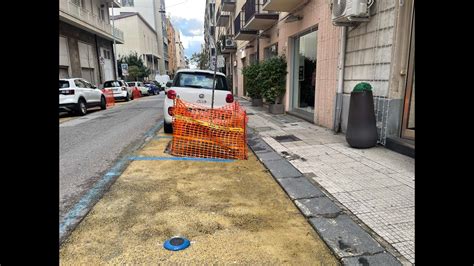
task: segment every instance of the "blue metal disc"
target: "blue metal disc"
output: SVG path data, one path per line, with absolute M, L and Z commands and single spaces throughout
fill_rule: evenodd
M 186 248 L 190 245 L 190 241 L 187 239 L 183 237 L 173 237 L 173 238 L 166 240 L 163 245 L 165 249 L 173 251 L 177 251 L 182 250 Z

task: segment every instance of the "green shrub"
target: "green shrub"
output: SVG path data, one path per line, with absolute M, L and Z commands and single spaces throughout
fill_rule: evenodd
M 274 57 L 266 60 L 260 64 L 260 75 L 259 79 L 263 88 L 263 97 L 271 104 L 278 104 L 282 102 L 282 98 L 286 91 L 286 86 L 285 86 L 287 70 L 287 65 L 285 57 L 281 56 L 277 57 Z
M 257 64 L 252 64 L 244 67 L 242 71 L 243 74 L 245 79 L 245 83 L 246 91 L 249 97 L 253 99 L 261 99 L 262 97 L 262 86 L 261 82 L 259 78 L 260 66 L 260 64 L 256 63 Z

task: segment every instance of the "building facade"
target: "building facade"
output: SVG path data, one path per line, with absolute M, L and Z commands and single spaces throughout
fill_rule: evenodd
M 167 16 L 166 20 L 167 26 L 167 30 L 168 48 L 169 68 L 169 75 L 172 79 L 178 68 L 177 58 L 176 51 L 176 40 L 175 35 L 176 37 L 176 32 L 170 20 Z
M 124 41 L 124 35 L 122 31 L 112 27 L 108 13 L 108 7 L 119 7 L 121 4 L 115 1 L 95 0 L 88 1 L 82 0 L 60 0 L 60 4 L 59 15 L 60 19 L 59 26 L 59 41 L 60 45 L 59 78 L 83 78 L 94 84 L 99 84 L 107 80 L 116 78 L 115 57 L 113 46 L 114 38 L 117 44 L 122 44 Z
M 157 36 L 156 32 L 140 13 L 136 12 L 123 12 L 118 15 L 113 17 L 116 26 L 124 32 L 124 43 L 117 45 L 117 52 L 118 58 L 135 53 L 142 59 L 146 67 L 150 68 L 151 73 L 148 79 L 154 79 L 155 75 L 159 73 L 158 69 L 159 59 Z
M 273 56 L 285 56 L 288 65 L 284 101 L 286 112 L 335 131 L 346 132 L 350 96 L 350 92 L 358 82 L 369 82 L 373 88 L 377 124 L 380 144 L 389 146 L 393 143 L 402 140 L 414 141 L 414 0 L 408 1 L 385 0 L 369 1 L 368 18 L 364 21 L 341 26 L 333 22 L 332 11 L 332 1 L 324 0 L 214 0 L 207 0 L 206 4 L 205 27 L 205 46 L 210 56 L 215 56 L 213 48 L 217 48 L 217 55 L 223 55 L 225 59 L 225 67 L 219 70 L 226 73 L 230 80 L 234 92 L 237 96 L 246 97 L 246 90 L 242 69 L 247 65 L 265 60 Z M 213 36 L 219 41 L 217 47 L 212 42 Z
M 168 43 L 166 29 L 166 19 L 165 12 L 166 14 L 165 4 L 165 0 L 120 0 L 121 5 L 120 8 L 114 8 L 109 10 L 110 14 L 119 14 L 122 12 L 138 12 L 153 29 L 156 33 L 158 42 L 157 44 L 159 57 L 158 62 L 158 70 L 161 75 L 167 74 L 168 57 L 167 55 L 168 53 L 167 49 Z
M 415 123 L 415 58 L 415 14 L 414 1 L 379 0 L 375 2 L 371 8 L 371 15 L 370 20 L 353 27 L 348 27 L 345 36 L 346 43 L 344 58 L 342 103 L 341 126 L 342 131 L 346 133 L 350 94 L 356 83 L 363 81 L 368 82 L 373 86 L 373 90 L 379 141 L 382 144 L 390 148 L 398 148 L 403 145 L 406 155 L 414 155 Z
M 175 35 L 176 51 L 176 55 L 177 69 L 183 69 L 188 68 L 187 61 L 186 63 L 185 50 L 183 44 L 181 41 L 180 33 L 178 30 Z

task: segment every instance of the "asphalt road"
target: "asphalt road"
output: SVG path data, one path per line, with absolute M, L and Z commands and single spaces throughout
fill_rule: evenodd
M 146 132 L 156 126 L 163 118 L 163 101 L 165 96 L 162 92 L 160 95 L 141 98 L 124 104 L 119 104 L 112 108 L 102 111 L 92 112 L 83 117 L 75 117 L 60 124 L 60 221 L 71 208 L 95 183 L 99 178 L 123 156 L 129 153 L 144 141 Z

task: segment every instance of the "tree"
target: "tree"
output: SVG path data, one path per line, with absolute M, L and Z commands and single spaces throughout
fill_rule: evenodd
M 148 77 L 151 73 L 151 70 L 147 67 L 145 66 L 143 61 L 141 57 L 140 58 L 136 52 L 130 54 L 126 56 L 121 56 L 118 61 L 119 73 L 121 73 L 121 64 L 124 63 L 128 64 L 129 68 L 129 74 L 127 78 L 127 81 L 143 80 L 144 77 Z
M 200 69 L 206 69 L 209 64 L 209 56 L 205 49 L 203 45 L 201 45 L 201 51 L 197 53 L 193 53 L 191 58 L 190 61 L 195 63 L 198 67 Z

